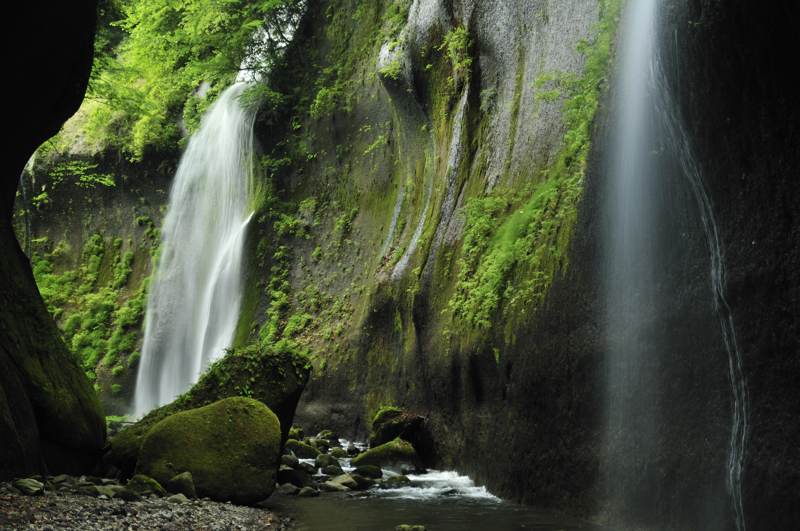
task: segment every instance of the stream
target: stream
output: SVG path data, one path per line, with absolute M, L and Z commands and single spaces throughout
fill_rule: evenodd
M 397 525 L 423 525 L 429 531 L 486 531 L 536 530 L 540 531 L 573 530 L 608 531 L 607 528 L 551 511 L 504 501 L 488 492 L 484 487 L 475 486 L 470 478 L 451 471 L 428 470 L 425 474 L 406 474 L 412 486 L 390 489 L 381 489 L 376 486 L 364 491 L 337 493 L 321 493 L 319 497 L 305 498 L 275 494 L 269 500 L 269 509 L 293 518 L 292 531 L 393 531 Z M 350 459 L 338 459 L 342 468 L 347 475 L 355 469 L 350 466 Z M 396 474 L 385 469 L 383 479 Z M 315 464 L 313 459 L 300 459 L 304 463 Z M 350 443 L 342 441 L 344 447 Z

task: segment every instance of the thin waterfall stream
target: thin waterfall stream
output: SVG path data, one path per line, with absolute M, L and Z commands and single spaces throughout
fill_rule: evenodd
M 658 247 L 671 201 L 676 201 L 675 183 L 687 189 L 685 201 L 693 202 L 708 249 L 712 309 L 719 322 L 726 355 L 732 407 L 731 431 L 725 477 L 736 529 L 742 531 L 746 528 L 741 493 L 742 474 L 748 428 L 748 392 L 732 314 L 725 297 L 726 279 L 723 247 L 712 204 L 661 64 L 655 39 L 657 1 L 643 0 L 630 4 L 625 31 L 620 38 L 620 56 L 615 104 L 617 112 L 609 165 L 606 174 L 605 207 L 608 217 L 606 242 L 609 252 L 604 266 L 607 328 L 609 337 L 606 412 L 606 444 L 610 456 L 604 475 L 604 489 L 607 500 L 621 500 L 634 513 L 642 511 L 657 491 L 650 492 L 624 486 L 634 468 L 626 460 L 626 451 L 634 446 L 654 461 L 662 450 L 659 446 L 661 424 L 659 416 L 665 407 L 656 385 L 646 385 L 645 380 L 659 364 L 658 323 L 653 317 L 667 301 L 659 300 Z M 658 181 L 657 158 L 664 149 L 675 162 L 673 183 Z
M 157 406 L 168 403 L 192 386 L 209 363 L 222 357 L 232 343 L 239 316 L 243 289 L 241 277 L 244 235 L 250 216 L 247 212 L 248 190 L 252 183 L 252 166 L 254 109 L 243 109 L 238 98 L 249 85 L 238 82 L 223 93 L 203 118 L 200 130 L 191 138 L 177 170 L 163 227 L 161 252 L 148 296 L 142 356 L 135 392 L 135 413 L 140 416 Z

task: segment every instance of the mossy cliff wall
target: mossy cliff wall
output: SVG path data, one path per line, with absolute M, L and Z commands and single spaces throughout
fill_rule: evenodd
M 105 438 L 105 426 L 102 409 L 91 385 L 67 350 L 40 297 L 27 260 L 18 245 L 11 227 L 12 209 L 20 175 L 29 156 L 45 140 L 56 133 L 61 125 L 80 105 L 90 73 L 96 2 L 84 1 L 65 5 L 56 1 L 18 7 L 4 18 L 14 29 L 3 32 L 14 37 L 14 51 L 7 56 L 7 68 L 21 81 L 9 85 L 9 102 L 5 122 L 12 133 L 3 142 L 3 177 L 0 186 L 0 306 L 0 466 L 0 477 L 7 478 L 46 471 L 79 473 L 89 471 Z M 48 82 L 37 83 L 30 80 L 41 79 L 41 59 L 48 59 Z M 35 19 L 37 31 L 28 31 Z

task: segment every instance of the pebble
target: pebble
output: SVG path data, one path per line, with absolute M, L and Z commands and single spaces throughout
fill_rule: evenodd
M 127 502 L 117 499 L 103 500 L 101 496 L 96 498 L 63 491 L 45 491 L 44 495 L 28 496 L 12 493 L 9 483 L 0 483 L 0 531 L 23 530 L 60 531 L 64 530 L 109 531 L 113 530 L 132 531 L 167 530 L 174 531 L 283 531 L 289 529 L 289 519 L 262 509 L 218 503 L 207 500 L 188 500 L 182 503 L 168 503 L 161 499 Z

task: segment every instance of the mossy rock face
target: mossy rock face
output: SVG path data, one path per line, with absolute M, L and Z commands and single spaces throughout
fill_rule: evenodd
M 393 440 L 398 437 L 415 444 L 419 438 L 424 420 L 424 418 L 406 409 L 402 409 L 393 407 L 383 407 L 376 415 L 373 420 L 370 438 L 369 442 L 371 447 L 379 446 Z
M 144 441 L 136 471 L 165 484 L 178 473 L 191 472 L 197 495 L 221 502 L 230 501 L 237 504 L 249 505 L 267 498 L 273 491 L 280 459 L 280 424 L 274 413 L 264 404 L 248 398 L 237 397 L 226 399 L 204 407 L 175 414 L 158 423 L 149 433 Z
M 285 449 L 293 452 L 296 457 L 300 459 L 315 459 L 321 452 L 312 446 L 295 440 L 286 441 Z
M 421 462 L 413 446 L 407 441 L 400 439 L 396 439 L 392 441 L 374 448 L 356 457 L 351 460 L 351 466 L 358 468 L 365 465 L 371 465 L 382 469 L 397 470 L 401 470 L 410 465 L 416 468 L 422 468 Z
M 309 370 L 304 359 L 293 354 L 282 352 L 262 353 L 245 350 L 229 354 L 208 371 L 193 388 L 170 404 L 153 410 L 135 424 L 123 430 L 111 440 L 110 450 L 105 460 L 120 470 L 125 479 L 133 475 L 142 445 L 149 432 L 157 423 L 176 413 L 199 408 L 226 398 L 238 396 L 242 389 L 249 389 L 253 398 L 265 404 L 277 417 L 282 427 L 282 442 L 288 437 L 295 409 L 309 376 Z M 302 438 L 302 430 L 297 429 L 298 434 Z M 250 381 L 256 375 L 255 382 Z

